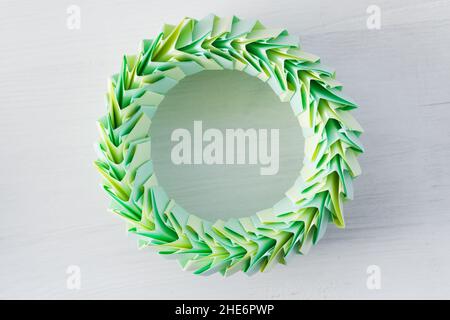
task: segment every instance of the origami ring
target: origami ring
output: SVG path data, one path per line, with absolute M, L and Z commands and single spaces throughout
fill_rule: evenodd
M 128 231 L 139 236 L 139 247 L 155 246 L 160 254 L 176 256 L 183 267 L 197 274 L 210 274 L 216 272 L 227 275 L 240 270 L 249 273 L 265 270 L 276 262 L 285 263 L 285 257 L 293 251 L 304 253 L 323 236 L 329 220 L 339 227 L 344 227 L 342 205 L 344 200 L 353 197 L 352 179 L 361 173 L 356 157 L 364 151 L 358 139 L 363 130 L 348 112 L 357 105 L 340 93 L 342 87 L 335 79 L 335 74 L 320 64 L 319 58 L 300 49 L 296 38 L 291 37 L 286 30 L 267 29 L 258 21 L 241 20 L 237 17 L 225 18 L 210 15 L 201 20 L 185 18 L 177 25 L 164 25 L 162 32 L 153 40 L 143 40 L 139 54 L 124 56 L 121 72 L 110 78 L 107 95 L 107 114 L 98 120 L 100 140 L 96 145 L 99 158 L 95 163 L 104 180 L 103 187 L 112 199 L 111 211 L 129 221 Z M 210 222 L 188 213 L 167 195 L 156 179 L 150 155 L 150 126 L 157 107 L 171 88 L 187 76 L 206 70 L 221 70 L 226 69 L 243 71 L 268 83 L 282 101 L 289 101 L 294 114 L 298 118 L 305 140 L 303 167 L 298 178 L 282 199 L 272 207 L 245 218 L 235 218 Z

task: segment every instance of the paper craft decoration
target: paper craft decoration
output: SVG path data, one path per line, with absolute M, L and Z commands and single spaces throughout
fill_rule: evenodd
M 124 218 L 129 224 L 128 231 L 139 236 L 139 247 L 153 246 L 163 255 L 177 257 L 183 268 L 203 275 L 219 272 L 225 276 L 241 270 L 249 274 L 266 270 L 276 262 L 285 263 L 285 258 L 293 251 L 304 253 L 324 235 L 328 222 L 344 228 L 343 201 L 353 197 L 352 179 L 361 173 L 356 157 L 364 151 L 359 140 L 362 129 L 348 112 L 358 106 L 341 93 L 341 85 L 336 81 L 334 72 L 321 65 L 318 57 L 300 50 L 297 39 L 283 29 L 268 29 L 258 21 L 242 20 L 236 17 L 224 18 L 210 15 L 200 20 L 185 18 L 177 25 L 164 25 L 161 33 L 154 39 L 144 40 L 138 54 L 124 56 L 121 71 L 109 80 L 107 96 L 107 114 L 99 120 L 100 141 L 96 145 L 99 157 L 95 164 L 104 179 L 103 188 L 112 199 L 111 211 Z M 185 211 L 175 200 L 170 198 L 158 183 L 152 164 L 150 126 L 157 107 L 168 93 L 181 79 L 204 70 L 221 70 L 225 69 L 243 71 L 266 82 L 282 100 L 290 103 L 294 116 L 298 118 L 305 140 L 303 167 L 293 186 L 285 193 L 285 197 L 271 207 L 245 218 L 224 219 L 213 222 L 207 221 Z

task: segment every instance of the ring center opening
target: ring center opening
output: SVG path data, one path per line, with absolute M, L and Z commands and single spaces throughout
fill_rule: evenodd
M 150 129 L 152 138 L 151 151 L 156 175 L 160 185 L 164 188 L 168 195 L 187 211 L 209 221 L 250 216 L 261 210 L 271 207 L 284 197 L 284 193 L 291 187 L 299 175 L 304 154 L 304 138 L 299 125 L 291 110 L 289 102 L 282 102 L 269 86 L 258 79 L 239 71 L 204 71 L 180 81 L 167 95 L 158 108 Z

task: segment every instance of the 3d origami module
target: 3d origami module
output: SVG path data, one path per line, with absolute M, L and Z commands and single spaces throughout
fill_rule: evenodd
M 323 236 L 329 221 L 340 227 L 344 227 L 342 205 L 344 200 L 352 197 L 352 179 L 361 173 L 356 157 L 364 151 L 359 140 L 362 129 L 348 112 L 358 106 L 340 93 L 341 86 L 335 79 L 334 73 L 321 65 L 318 57 L 301 50 L 295 37 L 291 37 L 286 30 L 267 29 L 258 21 L 242 20 L 236 17 L 224 18 L 210 15 L 201 20 L 185 18 L 176 26 L 166 24 L 156 39 L 144 40 L 138 54 L 124 56 L 122 70 L 110 79 L 107 97 L 107 114 L 99 120 L 100 140 L 96 145 L 99 157 L 95 163 L 103 178 L 104 189 L 112 199 L 111 210 L 127 220 L 130 232 L 138 235 L 140 247 L 153 246 L 162 254 L 177 257 L 184 268 L 199 274 L 221 273 L 226 276 L 240 270 L 249 273 L 265 270 L 275 262 L 284 263 L 287 256 L 293 251 L 304 253 Z M 157 107 L 166 95 L 181 79 L 204 70 L 221 70 L 225 69 L 243 71 L 268 83 L 282 101 L 290 102 L 294 116 L 298 118 L 305 140 L 305 155 L 300 175 L 282 199 L 272 207 L 248 217 L 209 222 L 185 211 L 159 185 L 153 169 L 150 151 L 150 126 Z

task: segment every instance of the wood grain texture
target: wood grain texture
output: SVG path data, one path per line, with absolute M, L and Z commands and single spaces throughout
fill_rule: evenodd
M 0 94 L 2 115 L 0 119 L 0 144 L 2 148 L 0 191 L 0 298 L 138 298 L 244 298 L 301 298 L 450 298 L 450 165 L 450 17 L 450 1 L 375 1 L 382 9 L 382 30 L 366 30 L 366 9 L 373 1 L 336 0 L 226 1 L 171 1 L 164 2 L 138 1 L 1 1 L 0 6 L 0 71 Z M 95 121 L 104 111 L 105 78 L 119 69 L 121 53 L 136 52 L 139 40 L 156 34 L 164 22 L 175 23 L 185 16 L 202 17 L 211 12 L 224 16 L 234 14 L 247 18 L 259 18 L 266 26 L 285 27 L 293 34 L 299 34 L 303 49 L 321 56 L 323 63 L 334 67 L 346 93 L 362 105 L 355 115 L 365 130 L 363 141 L 367 151 L 361 159 L 363 174 L 355 183 L 355 199 L 345 205 L 346 230 L 330 227 L 324 239 L 306 256 L 291 256 L 287 266 L 277 266 L 271 272 L 250 277 L 240 273 L 228 279 L 220 276 L 200 277 L 182 272 L 174 261 L 166 260 L 149 250 L 138 251 L 133 237 L 126 237 L 123 223 L 105 210 L 109 202 L 99 187 L 99 177 L 92 165 L 95 155 L 91 144 L 97 139 Z M 71 3 L 81 6 L 81 29 L 76 31 L 66 29 L 66 9 Z M 81 290 L 67 290 L 66 285 L 66 268 L 70 265 L 81 266 L 82 284 Z M 382 290 L 368 290 L 366 268 L 370 265 L 379 265 L 382 273 Z

